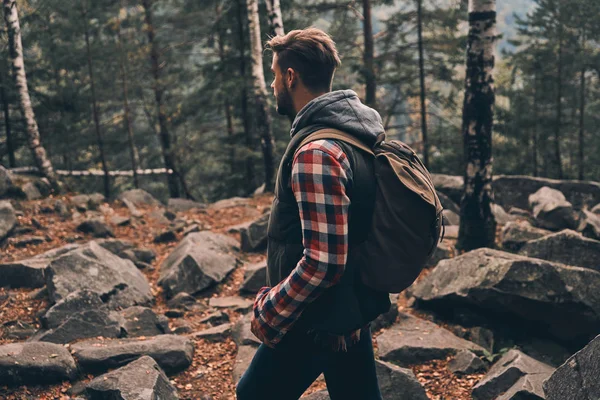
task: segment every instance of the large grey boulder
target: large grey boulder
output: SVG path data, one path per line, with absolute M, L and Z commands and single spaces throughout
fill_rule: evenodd
M 267 213 L 251 224 L 245 229 L 240 229 L 241 245 L 242 252 L 251 252 L 260 251 L 266 249 L 267 243 L 267 232 L 270 215 L 270 213 Z
M 12 175 L 9 170 L 0 165 L 0 198 L 2 198 L 8 195 L 12 189 L 13 185 L 13 179 Z
M 581 267 L 588 268 L 600 271 L 600 241 L 587 238 L 576 232 L 571 230 L 564 230 L 526 243 L 522 247 L 519 253 L 526 256 L 548 260 Z
M 150 357 L 144 356 L 116 370 L 93 379 L 86 387 L 85 391 L 89 400 L 179 400 L 176 390 L 158 364 Z
M 26 182 L 21 188 L 22 192 L 24 193 L 27 200 L 37 200 L 42 198 L 42 194 L 36 185 L 32 182 Z
M 582 210 L 580 221 L 577 231 L 582 233 L 585 236 L 593 239 L 600 240 L 600 215 L 594 213 L 587 210 Z
M 547 187 L 543 187 L 529 197 L 529 203 L 530 207 L 533 211 L 534 222 L 538 227 L 555 231 L 565 229 L 575 229 L 578 225 L 577 216 L 573 209 L 572 204 L 567 201 L 564 195 L 560 191 Z
M 68 380 L 72 380 L 77 377 L 77 367 L 73 358 L 69 352 L 65 347 L 51 343 L 33 342 L 27 342 L 25 343 L 15 343 L 0 346 L 0 382 L 4 385 L 12 386 L 25 385 L 50 384 Z
M 239 290 L 243 292 L 253 293 L 257 293 L 262 287 L 266 286 L 267 267 L 265 262 L 255 263 L 246 267 L 244 275 L 244 280 Z
M 145 277 L 135 266 L 131 261 L 120 258 L 92 241 L 52 260 L 46 269 L 46 277 L 49 297 L 52 302 L 57 302 L 75 291 L 87 289 L 98 293 L 101 297 L 111 308 L 126 307 L 137 305 L 146 305 L 153 302 L 153 296 L 149 285 Z
M 471 352 L 467 350 L 462 350 L 458 352 L 448 364 L 448 369 L 454 373 L 458 375 L 463 374 L 471 374 L 475 373 L 480 372 L 485 369 L 486 365 L 481 359 Z
M 9 201 L 0 201 L 0 241 L 7 237 L 10 232 L 15 226 L 17 221 L 14 209 Z
M 443 219 L 444 225 L 449 226 L 459 226 L 460 224 L 460 215 L 452 211 L 444 209 L 443 212 Z
M 105 309 L 106 307 L 98 293 L 85 289 L 72 292 L 64 298 L 60 300 L 50 308 L 48 310 L 40 319 L 44 327 L 48 329 L 56 328 L 59 326 L 73 315 L 83 311 L 92 310 Z
M 206 208 L 206 204 L 199 203 L 192 200 L 179 198 L 170 198 L 168 201 L 168 209 L 177 212 L 187 211 L 195 209 L 198 210 L 202 210 Z
M 169 299 L 178 293 L 183 292 L 194 294 L 224 280 L 229 273 L 237 266 L 237 258 L 232 254 L 237 244 L 235 240 L 227 236 L 204 231 L 187 235 L 174 249 L 161 266 L 160 277 L 158 283 L 164 290 Z
M 446 259 L 452 257 L 453 251 L 448 242 L 446 241 L 441 241 L 437 246 L 433 253 L 431 257 L 427 262 L 426 266 L 434 266 L 438 264 L 441 260 Z
M 251 321 L 252 313 L 248 313 L 241 318 L 233 325 L 232 330 L 232 338 L 234 342 L 237 346 L 239 348 L 243 346 L 259 346 L 262 342 L 251 332 Z
M 600 215 L 600 203 L 596 204 L 591 210 L 591 212 L 597 215 Z
M 527 242 L 552 234 L 552 232 L 547 230 L 534 227 L 527 221 L 511 221 L 506 224 L 502 230 L 501 235 L 501 242 L 504 249 L 511 251 L 517 251 Z
M 449 260 L 442 260 L 433 271 L 410 289 L 420 304 L 446 312 L 465 307 L 492 321 L 497 318 L 503 318 L 504 323 L 513 323 L 521 329 L 526 325 L 565 340 L 578 339 L 587 341 L 589 336 L 600 332 L 600 273 L 589 269 L 564 265 L 490 249 L 478 249 Z
M 457 203 L 451 200 L 448 196 L 443 193 L 437 190 L 437 194 L 443 208 L 447 210 L 449 210 L 457 214 L 460 214 L 460 208 Z
M 193 336 L 199 339 L 204 339 L 210 342 L 218 342 L 224 340 L 231 335 L 231 323 L 225 323 L 223 324 L 212 327 L 196 332 Z
M 563 193 L 567 199 L 575 208 L 579 209 L 585 206 L 591 207 L 600 202 L 600 183 L 589 181 L 557 180 L 527 176 L 505 176 L 499 175 L 494 177 L 493 184 L 495 202 L 507 209 L 514 206 L 524 209 L 528 208 L 528 196 L 534 193 L 544 186 L 557 190 Z
M 516 218 L 515 217 L 507 213 L 503 208 L 503 207 L 497 204 L 491 204 L 491 209 L 494 216 L 496 222 L 500 225 L 505 225 L 511 221 L 512 221 Z
M 82 222 L 77 226 L 77 230 L 83 233 L 91 234 L 94 237 L 98 238 L 115 237 L 111 227 L 105 222 L 101 219 L 97 218 L 92 218 Z
M 450 198 L 455 204 L 460 204 L 461 197 L 463 192 L 463 177 L 440 174 L 431 174 L 432 181 L 436 190 L 444 194 Z
M 43 333 L 36 337 L 35 340 L 60 344 L 65 344 L 70 343 L 76 340 L 96 337 L 113 338 L 117 338 L 121 336 L 121 323 L 116 313 L 101 309 L 93 310 L 94 309 L 75 313 L 59 326 Z
M 136 207 L 141 206 L 161 206 L 162 204 L 159 200 L 155 199 L 152 195 L 145 191 L 141 189 L 132 189 L 121 193 L 118 198 L 123 201 L 126 200 L 130 203 Z
M 139 306 L 133 306 L 121 311 L 120 313 L 122 329 L 127 337 L 150 337 L 169 333 L 168 320 L 164 320 L 155 313 L 152 309 Z
M 481 381 L 472 389 L 473 400 L 495 400 L 544 399 L 542 385 L 543 381 L 553 373 L 554 368 L 536 360 L 517 350 L 510 350 L 495 364 L 491 368 L 485 378 Z
M 194 350 L 193 342 L 187 338 L 175 335 L 160 335 L 148 339 L 142 340 L 136 338 L 130 339 L 110 339 L 100 340 L 94 339 L 82 341 L 71 345 L 72 353 L 81 368 L 86 372 L 101 372 L 113 368 L 120 367 L 145 355 L 150 356 L 169 374 L 178 372 L 190 366 L 192 361 Z
M 449 331 L 431 322 L 420 319 L 404 313 L 399 313 L 399 321 L 377 337 L 378 353 L 381 360 L 390 361 L 402 366 L 424 363 L 431 360 L 442 359 L 455 354 L 462 350 L 467 350 L 483 356 L 484 349 L 478 345 L 458 337 Z
M 598 336 L 581 350 L 572 356 L 562 365 L 543 383 L 543 387 L 547 400 L 600 399 L 600 336 Z

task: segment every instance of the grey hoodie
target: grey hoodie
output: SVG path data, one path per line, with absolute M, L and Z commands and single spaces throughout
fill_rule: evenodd
M 356 93 L 351 90 L 339 90 L 324 94 L 312 100 L 301 109 L 294 120 L 291 130 L 292 137 L 299 131 L 309 125 L 320 125 L 341 130 L 345 132 L 353 135 L 366 144 L 370 146 L 374 145 L 379 135 L 384 133 L 384 129 L 380 115 L 377 111 L 361 103 Z

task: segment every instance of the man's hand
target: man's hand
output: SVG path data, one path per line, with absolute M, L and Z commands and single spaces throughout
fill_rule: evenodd
M 264 336 L 261 330 L 260 329 L 260 324 L 258 320 L 256 318 L 253 313 L 251 320 L 251 330 L 254 335 L 263 343 L 267 346 L 271 348 L 272 348 L 276 347 L 268 341 Z

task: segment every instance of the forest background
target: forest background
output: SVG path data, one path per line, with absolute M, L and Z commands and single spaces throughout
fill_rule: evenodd
M 269 116 L 262 115 L 253 88 L 251 37 L 245 0 L 93 0 L 18 0 L 28 86 L 43 145 L 55 169 L 71 171 L 91 169 L 117 171 L 166 167 L 175 170 L 169 183 L 165 175 L 116 176 L 62 177 L 73 192 L 101 192 L 112 195 L 137 185 L 159 197 L 188 197 L 207 202 L 227 197 L 251 195 L 266 179 L 261 142 L 260 125 L 270 119 L 276 166 L 289 139 L 290 121 L 276 114 L 270 91 L 267 95 Z M 380 112 L 389 138 L 402 139 L 426 157 L 431 172 L 460 175 L 464 173 L 462 123 L 466 38 L 468 28 L 466 3 L 459 0 L 280 0 L 284 31 L 314 26 L 324 29 L 335 39 L 343 62 L 334 79 L 334 89 L 351 89 Z M 518 174 L 555 178 L 597 180 L 600 175 L 599 97 L 600 47 L 600 8 L 585 0 L 498 0 L 498 34 L 495 72 L 496 99 L 493 138 L 494 174 Z M 35 165 L 27 144 L 26 126 L 20 110 L 17 90 L 10 75 L 8 36 L 4 28 L 0 40 L 0 106 L 0 163 L 14 168 Z M 261 43 L 274 33 L 265 3 L 259 1 Z M 271 53 L 262 51 L 263 71 L 267 87 L 271 81 Z M 171 159 L 165 164 L 165 139 Z M 366 4 L 371 10 L 371 18 L 365 19 Z M 420 44 L 424 62 L 418 62 Z M 424 125 L 428 141 L 423 141 Z

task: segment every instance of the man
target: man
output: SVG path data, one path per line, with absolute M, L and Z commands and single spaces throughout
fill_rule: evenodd
M 369 232 L 375 195 L 375 184 L 372 155 L 341 141 L 326 139 L 300 144 L 311 133 L 324 128 L 336 128 L 354 136 L 371 148 L 384 131 L 379 113 L 361 103 L 352 90 L 331 91 L 333 75 L 340 62 L 334 42 L 327 34 L 316 28 L 291 31 L 290 33 L 270 39 L 268 46 L 273 52 L 272 70 L 274 77 L 272 84 L 278 113 L 292 118 L 291 140 L 280 164 L 269 226 L 267 285 L 257 293 L 253 311 L 252 331 L 262 342 L 250 365 L 237 386 L 237 399 L 298 399 L 319 375 L 323 372 L 331 399 L 381 399 L 377 378 L 369 324 L 378 315 L 390 309 L 389 294 L 372 290 L 362 284 L 358 272 L 368 262 L 361 259 L 357 251 Z

